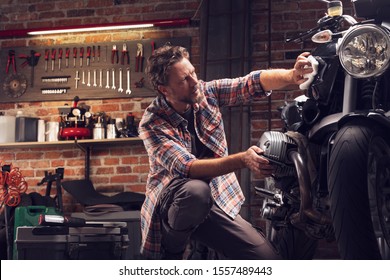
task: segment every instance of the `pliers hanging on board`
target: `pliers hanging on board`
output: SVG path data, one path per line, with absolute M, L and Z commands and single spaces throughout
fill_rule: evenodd
M 129 53 L 127 49 L 127 45 L 124 43 L 123 45 L 121 57 L 121 64 L 124 65 L 126 63 L 128 66 L 130 63 Z
M 142 72 L 143 66 L 143 58 L 144 60 L 143 53 L 143 45 L 141 43 L 137 43 L 136 63 L 135 68 L 135 72 Z
M 8 75 L 10 65 L 12 64 L 12 67 L 15 74 L 16 74 L 16 70 L 15 57 L 15 51 L 13 50 L 9 50 L 8 55 L 7 63 L 6 68 L 6 72 Z
M 41 55 L 41 54 L 36 52 L 33 50 L 31 50 L 31 56 L 29 56 L 24 54 L 20 54 L 19 57 L 19 58 L 24 59 L 26 60 L 21 64 L 21 67 L 24 67 L 28 65 L 32 67 L 36 66 L 39 60 L 39 58 Z
M 116 45 L 113 45 L 111 59 L 111 63 L 113 64 L 117 63 L 115 64 L 119 63 L 119 59 L 118 50 Z
M 30 53 L 31 55 L 29 56 L 24 54 L 20 54 L 19 57 L 25 59 L 25 60 L 21 65 L 22 67 L 26 67 L 24 66 L 29 65 L 31 68 L 31 73 L 30 86 L 33 87 L 34 85 L 34 68 L 38 63 L 41 54 L 36 52 L 33 50 L 31 50 Z

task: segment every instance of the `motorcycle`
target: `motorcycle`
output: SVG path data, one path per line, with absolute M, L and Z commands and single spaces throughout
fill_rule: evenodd
M 255 186 L 255 193 L 263 197 L 261 216 L 267 220 L 267 236 L 276 246 L 285 259 L 310 259 L 314 257 L 319 240 L 336 240 L 341 259 L 390 259 L 390 134 L 390 41 L 390 2 L 385 0 L 352 0 L 356 18 L 364 19 L 358 22 L 354 17 L 342 14 L 342 1 L 327 1 L 327 14 L 319 20 L 317 26 L 291 39 L 296 42 L 302 42 L 309 38 L 318 45 L 311 53 L 313 73 L 304 87 L 308 87 L 304 95 L 281 107 L 281 117 L 285 125 L 283 131 L 267 131 L 260 138 L 258 145 L 275 168 L 272 177 L 265 178 L 264 187 Z

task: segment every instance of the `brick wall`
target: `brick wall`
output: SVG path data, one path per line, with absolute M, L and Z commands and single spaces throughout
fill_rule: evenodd
M 123 0 L 119 1 L 105 0 L 75 0 L 71 1 L 59 0 L 3 0 L 0 9 L 0 29 L 4 30 L 114 22 L 148 20 L 170 18 L 199 17 L 197 10 L 201 0 Z M 266 68 L 291 67 L 294 61 L 285 59 L 287 53 L 310 49 L 311 45 L 284 44 L 286 36 L 315 26 L 317 19 L 325 13 L 325 4 L 319 1 L 294 0 L 252 0 L 251 32 L 252 36 L 252 69 Z M 142 144 L 117 147 L 94 148 L 92 152 L 91 165 L 91 178 L 99 191 L 110 193 L 122 191 L 144 191 L 144 187 L 148 168 L 148 161 Z M 20 167 L 29 184 L 29 191 L 44 191 L 36 185 L 42 178 L 45 170 L 52 171 L 58 167 L 65 167 L 65 179 L 83 178 L 84 172 L 84 153 L 78 149 L 51 148 L 19 149 L 14 150 L 0 149 L 0 160 L 12 163 L 16 166 Z M 11 39 L 0 39 L 1 47 L 50 46 L 64 44 L 93 43 L 152 38 L 191 37 L 192 62 L 199 70 L 199 29 L 196 24 L 187 27 L 154 29 L 148 30 L 82 34 L 63 36 L 45 36 Z M 265 130 L 281 128 L 277 107 L 301 93 L 294 91 L 282 91 L 273 93 L 272 99 L 266 99 L 256 103 L 252 108 L 252 141 L 254 144 Z M 86 104 L 90 105 L 93 112 L 104 111 L 114 117 L 124 117 L 130 110 L 139 119 L 152 98 L 138 98 L 134 99 L 85 100 Z M 25 103 L 0 104 L 0 110 L 12 114 L 19 110 L 46 120 L 58 120 L 58 107 L 65 102 L 33 102 Z M 70 196 L 65 195 L 66 212 L 76 210 L 77 205 Z M 347 13 L 351 14 L 349 0 L 343 0 L 344 5 L 347 9 Z M 253 207 L 252 217 L 258 216 L 258 207 Z M 255 199 L 249 204 L 258 206 L 259 202 Z M 252 178 L 260 183 L 262 178 Z M 271 7 L 271 19 L 267 16 Z M 121 5 L 113 5 L 118 1 Z

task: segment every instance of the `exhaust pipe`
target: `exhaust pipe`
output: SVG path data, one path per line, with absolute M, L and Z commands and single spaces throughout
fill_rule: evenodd
M 290 158 L 292 161 L 296 169 L 299 184 L 300 196 L 301 201 L 299 213 L 291 220 L 292 224 L 299 226 L 299 224 L 306 223 L 307 219 L 319 224 L 323 225 L 327 225 L 332 223 L 331 218 L 324 214 L 320 213 L 312 208 L 313 200 L 311 194 L 311 184 L 309 172 L 307 167 L 307 163 L 303 159 L 299 152 L 294 150 L 289 153 Z

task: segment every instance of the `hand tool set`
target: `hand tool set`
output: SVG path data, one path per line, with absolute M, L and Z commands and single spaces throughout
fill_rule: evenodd
M 10 102 L 19 101 L 68 100 L 75 94 L 88 99 L 115 98 L 126 97 L 155 96 L 154 90 L 144 83 L 146 76 L 144 72 L 145 68 L 145 56 L 150 56 L 156 45 L 155 41 L 145 40 L 134 41 L 53 46 L 40 48 L 36 47 L 4 49 L 0 51 L 0 62 L 5 68 L 5 74 L 0 76 L 0 81 L 3 85 L 0 89 L 0 102 Z M 177 44 L 189 47 L 189 38 L 178 38 Z M 166 41 L 160 40 L 157 45 L 162 46 Z

